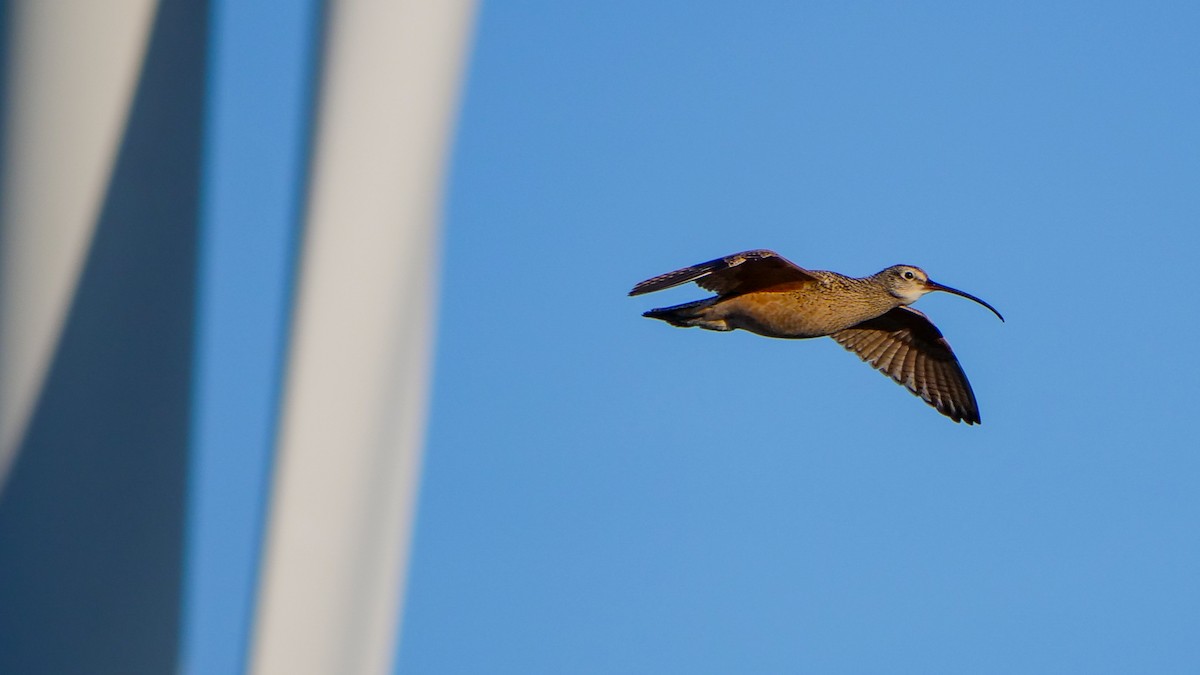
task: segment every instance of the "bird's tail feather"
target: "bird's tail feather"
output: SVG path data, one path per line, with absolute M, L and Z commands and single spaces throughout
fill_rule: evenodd
M 674 326 L 681 327 L 687 327 L 701 325 L 705 322 L 702 311 L 712 304 L 713 299 L 705 299 L 668 307 L 657 308 L 644 312 L 644 317 L 662 320 Z

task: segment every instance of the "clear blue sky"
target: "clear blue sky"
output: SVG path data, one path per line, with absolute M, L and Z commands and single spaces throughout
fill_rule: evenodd
M 434 399 L 399 673 L 834 673 L 1195 672 L 1200 666 L 1200 446 L 1195 437 L 1200 369 L 1188 350 L 1200 328 L 1194 294 L 1200 218 L 1200 6 L 1193 3 L 630 2 L 485 2 L 479 21 L 449 187 Z M 624 294 L 642 278 L 735 251 L 775 248 L 803 266 L 861 275 L 904 261 L 996 305 L 1008 322 L 963 299 L 937 294 L 919 302 L 952 342 L 980 398 L 983 426 L 956 426 L 828 340 L 794 342 L 672 328 L 639 316 L 647 308 L 704 296 L 694 286 L 639 299 Z

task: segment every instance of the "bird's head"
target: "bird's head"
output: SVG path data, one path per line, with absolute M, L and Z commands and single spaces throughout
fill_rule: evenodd
M 935 291 L 946 292 L 964 297 L 982 305 L 994 313 L 1001 321 L 1005 321 L 1000 313 L 988 303 L 977 297 L 967 293 L 938 283 L 930 280 L 926 272 L 918 267 L 907 265 L 896 265 L 886 269 L 880 273 L 885 286 L 891 295 L 900 300 L 903 305 L 910 305 L 927 293 Z

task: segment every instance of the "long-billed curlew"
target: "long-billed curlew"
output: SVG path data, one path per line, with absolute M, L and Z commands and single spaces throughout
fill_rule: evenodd
M 798 339 L 828 336 L 905 387 L 955 422 L 980 423 L 977 401 L 965 374 L 947 341 L 925 314 L 908 306 L 928 292 L 942 291 L 962 296 L 985 306 L 1003 320 L 999 312 L 979 297 L 933 282 L 921 268 L 898 264 L 868 277 L 856 278 L 828 271 L 803 269 L 769 249 L 739 253 L 671 272 L 640 282 L 629 292 L 632 297 L 695 281 L 700 287 L 717 293 L 714 297 L 644 312 L 644 316 L 682 327 L 697 326 L 708 330 L 730 331 L 738 328 L 769 337 Z

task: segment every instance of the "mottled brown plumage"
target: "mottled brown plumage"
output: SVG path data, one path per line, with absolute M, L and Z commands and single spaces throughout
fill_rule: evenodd
M 771 251 L 757 250 L 739 253 L 664 274 L 636 284 L 629 295 L 641 295 L 691 282 L 716 293 L 715 297 L 645 312 L 643 316 L 659 319 L 680 327 L 696 326 L 710 330 L 725 331 L 741 329 L 769 337 L 797 339 L 829 336 L 956 422 L 980 423 L 978 405 L 965 374 L 943 335 L 924 314 L 907 306 L 926 293 L 941 290 L 979 302 L 1004 320 L 992 306 L 974 296 L 931 281 L 921 268 L 899 264 L 867 277 L 855 278 L 828 271 L 804 269 Z

